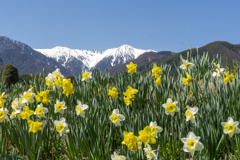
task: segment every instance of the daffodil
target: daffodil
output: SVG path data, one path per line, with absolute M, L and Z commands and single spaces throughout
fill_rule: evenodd
M 155 64 L 154 63 L 154 68 L 152 70 L 152 76 L 154 76 L 156 78 L 160 76 L 160 74 L 164 74 L 163 73 L 160 67 L 159 67 Z
M 119 153 L 114 152 L 113 156 L 112 154 L 111 156 L 111 160 L 126 160 L 126 157 L 118 154 Z
M 166 103 L 162 105 L 165 109 L 165 113 L 168 115 L 169 114 L 173 116 L 174 116 L 175 112 L 178 112 L 179 110 L 178 106 L 177 105 L 178 102 L 176 101 L 173 102 L 171 98 L 168 98 Z
M 68 108 L 65 106 L 65 102 L 64 101 L 60 102 L 61 101 L 57 100 L 55 106 L 54 114 L 55 113 L 59 113 L 63 114 L 64 110 Z
M 154 152 L 154 149 L 153 151 L 151 147 L 147 142 L 147 146 L 148 147 L 144 148 L 144 151 L 146 154 L 147 159 L 151 160 L 154 159 L 152 160 L 157 160 L 157 156 Z
M 225 85 L 226 84 L 231 80 L 234 79 L 234 75 L 233 74 L 229 74 L 225 72 L 223 72 L 225 76 L 224 81 Z
M 31 132 L 35 133 L 40 130 L 42 130 L 41 126 L 44 124 L 41 122 L 36 121 L 36 122 L 29 120 L 28 119 L 29 131 L 30 132 Z
M 53 86 L 54 86 L 54 77 L 52 73 L 49 73 L 47 77 L 45 78 L 46 84 L 48 87 Z
M 237 127 L 239 123 L 240 122 L 236 121 L 234 122 L 232 117 L 229 117 L 227 122 L 222 122 L 221 124 L 224 128 L 224 133 L 229 135 L 231 137 L 235 134 L 240 133 L 240 129 Z
M 4 91 L 0 96 L 0 107 L 4 107 L 3 106 L 6 101 L 6 96 Z
M 154 122 L 150 122 L 150 126 L 151 132 L 150 130 L 152 137 L 153 135 L 156 139 L 157 138 L 157 134 L 161 132 L 162 132 L 163 128 L 159 126 L 157 126 L 157 122 L 156 121 Z
M 158 76 L 156 79 L 155 83 L 156 85 L 160 85 L 161 83 L 161 76 Z
M 34 114 L 41 118 L 41 117 L 44 118 L 46 113 L 48 113 L 48 110 L 45 106 L 44 108 L 42 103 L 40 104 L 39 104 L 35 110 Z
M 22 99 L 20 98 L 21 99 L 15 98 L 13 102 L 11 104 L 12 109 L 15 110 L 21 110 L 24 106 L 23 102 L 22 104 Z
M 182 78 L 183 85 L 186 85 L 190 86 L 191 85 L 190 82 L 191 82 L 193 78 L 187 73 L 189 72 L 186 72 L 187 77 L 185 78 L 186 77 Z
M 34 114 L 34 111 L 29 109 L 29 108 L 27 105 L 25 108 L 24 106 L 24 111 L 21 112 L 20 115 L 22 119 L 25 119 L 29 120 L 30 116 Z
M 118 98 L 118 94 L 120 93 L 117 92 L 117 88 L 115 87 L 114 87 L 110 90 L 108 90 L 108 95 L 112 97 L 113 98 L 111 99 Z
M 34 103 L 35 92 L 34 94 L 30 88 L 28 91 L 23 93 L 22 98 L 22 103 L 28 103 L 26 104 Z
M 58 131 L 61 137 L 63 135 L 61 134 L 68 133 L 69 132 L 68 125 L 65 121 L 65 118 L 61 118 L 60 121 L 55 120 L 54 123 L 57 133 Z
M 8 115 L 8 110 L 5 108 L 0 108 L 0 123 L 4 122 L 5 121 L 9 120 Z
M 19 110 L 13 110 L 10 116 L 11 119 L 16 118 L 20 119 L 21 118 L 20 115 L 21 111 Z
M 191 63 L 184 59 L 182 59 L 183 64 L 178 68 L 185 70 L 192 68 L 194 65 L 195 64 Z
M 67 97 L 69 94 L 73 94 L 74 92 L 73 88 L 73 84 L 71 83 L 71 79 L 70 78 L 68 79 L 63 79 L 62 85 L 63 89 L 63 94 L 66 94 Z
M 128 73 L 132 74 L 136 72 L 136 70 L 137 64 L 133 64 L 135 63 L 129 62 L 131 63 L 126 65 L 126 66 L 128 70 Z
M 122 144 L 126 144 L 124 145 L 128 146 L 129 149 L 134 151 L 138 149 L 138 142 L 137 144 L 138 140 L 138 137 L 133 134 L 133 132 L 129 132 L 129 133 L 125 131 L 123 132 L 124 138 L 124 139 L 122 143 Z
M 215 76 L 219 77 L 221 73 L 225 70 L 224 68 L 220 68 L 220 64 L 213 63 L 213 64 L 215 67 L 215 68 L 212 75 L 214 78 Z
M 138 93 L 138 90 L 133 88 L 130 86 L 128 86 L 128 90 L 127 88 L 126 92 L 123 93 L 124 97 L 123 96 L 125 104 L 128 106 L 128 105 L 132 105 L 132 101 L 134 101 L 135 95 L 136 94 Z
M 38 93 L 35 97 L 35 98 L 37 102 L 41 102 L 45 104 L 49 104 L 50 102 L 50 101 L 47 97 L 49 93 L 49 90 L 45 90 L 47 91 L 36 92 Z
M 113 123 L 117 126 L 121 126 L 121 123 L 120 122 L 125 120 L 125 116 L 121 114 L 119 114 L 119 110 L 118 109 L 114 109 L 111 115 L 110 117 L 109 115 L 109 118 L 111 121 Z
M 200 137 L 197 137 L 193 132 L 189 132 L 187 136 L 187 138 L 181 138 L 181 140 L 184 144 L 183 149 L 185 152 L 190 152 L 193 157 L 195 151 L 200 151 L 204 148 L 203 144 L 199 141 L 200 139 Z
M 59 77 L 64 78 L 64 77 L 60 71 L 60 69 L 58 68 L 51 74 L 55 77 L 53 78 L 58 78 Z
M 79 115 L 84 118 L 85 116 L 85 114 L 84 109 L 85 111 L 88 107 L 88 105 L 80 103 L 82 102 L 78 100 L 77 99 L 76 113 L 78 115 Z
M 152 134 L 152 130 L 150 129 L 153 129 L 149 126 L 146 126 L 143 130 L 139 131 L 139 138 L 138 136 L 139 140 L 140 141 L 144 143 L 144 144 L 148 143 L 150 144 L 154 144 L 156 143 L 156 139 L 155 138 Z
M 87 81 L 91 79 L 92 77 L 92 72 L 84 72 L 82 75 L 82 81 Z
M 195 115 L 198 111 L 198 107 L 192 107 L 192 108 L 188 106 L 187 105 L 187 109 L 185 113 L 186 118 L 186 122 L 187 121 L 191 120 L 194 124 L 195 122 Z

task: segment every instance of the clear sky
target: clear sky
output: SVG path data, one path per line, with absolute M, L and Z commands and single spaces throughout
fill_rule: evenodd
M 25 43 L 34 48 L 52 48 L 56 46 L 63 46 L 73 48 L 88 49 L 92 49 L 101 51 L 110 48 L 118 47 L 123 44 L 127 44 L 136 48 L 147 49 L 152 49 L 158 51 L 168 50 L 176 52 L 189 49 L 191 45 L 194 47 L 198 46 L 200 47 L 210 42 L 219 40 L 226 41 L 235 44 L 240 44 L 240 0 L 0 0 L 0 35 L 8 37 Z

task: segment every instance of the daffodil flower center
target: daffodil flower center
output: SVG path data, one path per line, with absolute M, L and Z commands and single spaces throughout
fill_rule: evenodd
M 172 111 L 173 113 L 176 109 L 176 105 L 172 103 L 168 103 L 166 107 L 166 110 L 171 113 Z
M 4 111 L 0 111 L 0 119 L 4 118 Z
M 113 123 L 115 123 L 119 122 L 119 116 L 115 113 L 113 113 L 110 118 Z
M 186 143 L 188 149 L 193 150 L 197 149 L 196 148 L 196 144 L 197 144 L 195 140 L 193 139 L 188 139 Z
M 31 93 L 27 92 L 24 96 L 24 100 L 25 98 L 28 102 L 30 100 L 32 96 Z
M 89 73 L 83 73 L 82 78 L 87 79 L 89 79 Z
M 191 110 L 189 108 L 185 113 L 185 115 L 189 120 L 193 118 L 193 115 Z
M 232 124 L 227 123 L 224 127 L 227 133 L 233 133 L 235 129 L 234 125 Z
M 58 110 L 59 111 L 63 109 L 63 107 L 62 103 L 58 103 L 57 105 L 56 103 L 56 110 Z
M 56 126 L 56 130 L 59 132 L 63 132 L 64 130 L 64 125 L 62 123 L 58 123 Z

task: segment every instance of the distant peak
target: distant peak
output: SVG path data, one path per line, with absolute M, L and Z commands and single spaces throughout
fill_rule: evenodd
M 119 48 L 134 48 L 132 46 L 125 44 L 118 47 Z

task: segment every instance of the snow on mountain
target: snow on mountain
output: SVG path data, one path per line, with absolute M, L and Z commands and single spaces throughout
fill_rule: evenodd
M 43 54 L 48 57 L 50 57 L 54 59 L 63 66 L 70 70 L 71 71 L 73 75 L 78 76 L 82 72 L 86 70 L 94 69 L 98 69 L 103 70 L 118 64 L 125 63 L 128 61 L 135 59 L 140 55 L 146 52 L 152 51 L 153 50 L 149 50 L 137 49 L 128 45 L 123 45 L 117 48 L 108 49 L 104 51 L 100 52 L 100 51 L 91 50 L 71 49 L 66 47 L 62 47 L 58 46 L 51 49 L 34 49 L 37 51 Z

